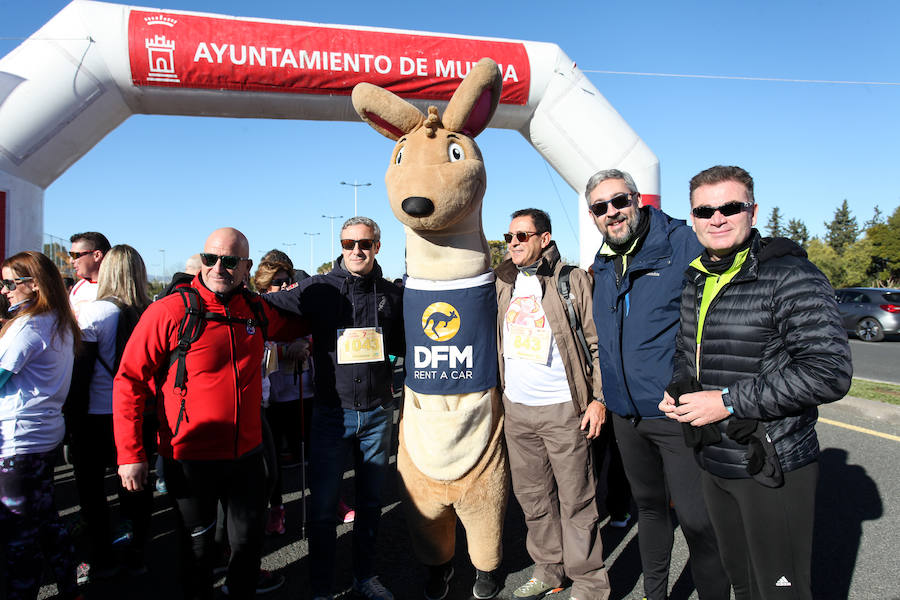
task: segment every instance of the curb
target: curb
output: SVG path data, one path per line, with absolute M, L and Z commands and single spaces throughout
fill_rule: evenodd
M 853 414 L 882 422 L 900 426 L 900 406 L 878 401 L 855 397 L 847 396 L 842 399 L 834 403 L 820 406 L 820 411 L 824 408 L 829 407 L 833 407 L 837 410 L 843 410 Z

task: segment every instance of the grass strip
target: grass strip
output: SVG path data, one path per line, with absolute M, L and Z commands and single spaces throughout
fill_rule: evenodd
M 850 396 L 900 405 L 900 385 L 876 382 L 854 378 L 848 395 Z

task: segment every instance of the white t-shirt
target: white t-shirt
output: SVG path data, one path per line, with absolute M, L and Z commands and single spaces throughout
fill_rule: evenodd
M 520 272 L 517 276 L 511 300 L 505 314 L 503 342 L 505 393 L 512 402 L 533 406 L 542 406 L 571 401 L 571 394 L 564 366 L 547 317 L 541 303 L 542 292 L 539 279 Z M 541 355 L 546 357 L 542 363 L 531 359 L 519 358 L 520 353 L 516 347 L 517 342 L 521 345 L 523 336 L 510 335 L 510 327 L 526 328 L 531 331 L 532 348 L 543 348 Z
M 72 334 L 65 330 L 60 336 L 56 332 L 56 317 L 51 312 L 35 316 L 18 317 L 0 339 L 0 368 L 14 374 L 0 390 L 0 457 L 49 452 L 61 443 L 65 430 L 62 409 L 70 385 L 74 356 Z
M 83 304 L 78 317 L 78 323 L 82 333 L 83 342 L 96 342 L 98 346 L 98 355 L 111 368 L 115 368 L 116 336 L 120 310 L 114 303 L 103 300 Z M 89 395 L 88 414 L 112 414 L 112 397 L 114 373 L 110 373 L 99 360 L 95 361 L 89 388 Z
M 80 312 L 84 305 L 95 301 L 97 297 L 98 282 L 85 279 L 80 279 L 73 287 L 69 295 L 69 301 L 76 318 L 79 316 Z

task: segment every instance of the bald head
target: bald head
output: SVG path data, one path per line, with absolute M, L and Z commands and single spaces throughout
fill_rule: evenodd
M 200 272 L 202 265 L 200 255 L 199 253 L 193 255 L 187 259 L 184 270 L 184 272 L 188 274 L 195 275 Z
M 249 243 L 246 237 L 236 229 L 228 227 L 215 230 L 209 235 L 204 246 L 204 253 L 218 256 L 237 257 L 241 259 L 233 268 L 227 269 L 220 258 L 211 266 L 202 265 L 201 270 L 201 277 L 205 285 L 212 291 L 218 293 L 226 293 L 242 285 L 249 274 L 252 262 L 249 258 Z

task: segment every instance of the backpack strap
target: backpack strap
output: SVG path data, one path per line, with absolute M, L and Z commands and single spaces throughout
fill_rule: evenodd
M 242 287 L 241 292 L 254 314 L 254 318 L 247 319 L 205 311 L 199 291 L 189 286 L 182 286 L 174 289 L 181 297 L 186 311 L 178 327 L 178 343 L 175 350 L 170 354 L 167 367 L 161 375 L 160 380 L 164 378 L 169 369 L 175 364 L 176 370 L 174 389 L 181 397 L 181 404 L 173 434 L 177 434 L 181 421 L 189 422 L 185 408 L 186 394 L 186 356 L 192 344 L 198 340 L 202 334 L 206 321 L 212 321 L 245 325 L 249 328 L 260 327 L 265 338 L 267 334 L 268 319 L 265 314 L 259 296 Z
M 559 294 L 564 303 L 568 317 L 570 326 L 578 341 L 586 363 L 589 375 L 593 373 L 593 363 L 589 347 L 585 337 L 582 325 L 574 307 L 570 284 L 570 273 L 575 267 L 572 265 L 563 265 L 557 282 Z

